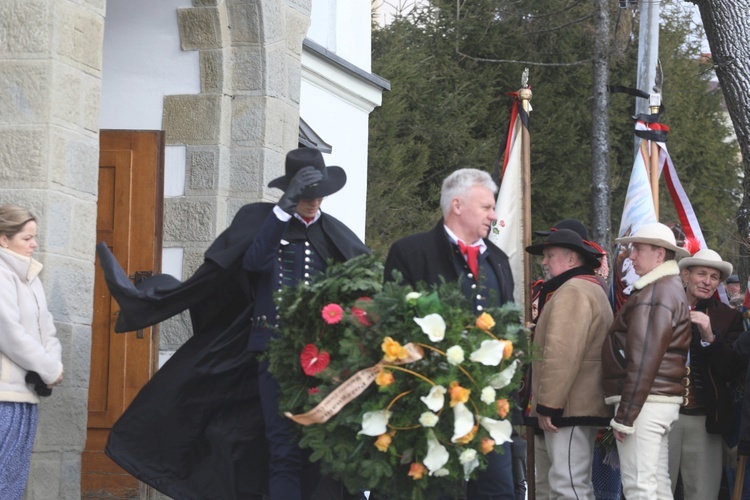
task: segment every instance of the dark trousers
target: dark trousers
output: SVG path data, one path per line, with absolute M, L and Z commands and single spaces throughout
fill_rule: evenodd
M 293 422 L 279 413 L 279 387 L 277 382 L 267 370 L 268 361 L 259 362 L 258 375 L 259 390 L 265 426 L 265 432 L 270 454 L 269 473 L 269 492 L 270 500 L 306 500 L 311 498 L 320 480 L 320 474 L 317 464 L 309 462 L 309 453 L 300 449 L 298 445 L 298 435 L 295 430 Z
M 513 467 L 513 459 L 511 443 L 504 443 L 503 446 L 504 453 L 501 454 L 493 451 L 487 455 L 488 461 L 488 465 L 486 469 L 480 473 L 476 479 L 468 482 L 467 487 L 467 500 L 515 500 L 515 493 Z

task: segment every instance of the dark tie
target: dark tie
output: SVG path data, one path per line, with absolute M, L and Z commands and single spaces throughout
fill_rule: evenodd
M 470 269 L 476 278 L 478 274 L 478 258 L 480 247 L 478 246 L 469 246 L 465 244 L 460 240 L 457 241 L 460 252 L 466 257 L 467 263 Z

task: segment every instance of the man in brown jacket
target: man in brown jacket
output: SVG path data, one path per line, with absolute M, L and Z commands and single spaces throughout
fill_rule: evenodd
M 668 437 L 670 429 L 678 417 L 685 394 L 686 360 L 691 337 L 690 311 L 679 274 L 676 255 L 687 256 L 689 252 L 677 246 L 671 229 L 661 223 L 649 223 L 639 228 L 633 236 L 617 239 L 617 244 L 633 243 L 629 257 L 639 278 L 630 297 L 617 314 L 603 346 L 602 357 L 606 403 L 616 405 L 615 416 L 611 422 L 616 439 L 620 461 L 623 492 L 628 500 L 672 498 L 671 484 L 668 471 Z
M 537 421 L 544 434 L 535 438 L 536 499 L 593 499 L 592 466 L 595 439 L 599 428 L 608 425 L 613 410 L 605 404 L 602 383 L 601 349 L 613 316 L 607 296 L 593 270 L 601 265 L 592 248 L 586 245 L 579 234 L 569 229 L 559 229 L 550 233 L 545 242 L 527 247 L 526 251 L 535 255 L 543 255 L 542 264 L 550 278 L 542 286 L 539 302 L 539 316 L 534 333 L 535 358 L 532 362 L 531 407 L 530 416 Z

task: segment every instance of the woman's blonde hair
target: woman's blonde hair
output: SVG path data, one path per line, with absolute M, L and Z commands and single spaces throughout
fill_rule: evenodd
M 29 210 L 13 204 L 6 204 L 4 205 L 0 205 L 0 235 L 3 235 L 10 239 L 20 232 L 28 221 L 36 221 L 36 218 Z

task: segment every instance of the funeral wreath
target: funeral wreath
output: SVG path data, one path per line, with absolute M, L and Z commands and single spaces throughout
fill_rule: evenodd
M 431 498 L 460 490 L 464 481 L 474 477 L 486 464 L 486 454 L 511 440 L 512 427 L 508 417 L 521 376 L 521 365 L 528 361 L 527 331 L 522 326 L 519 310 L 513 305 L 487 309 L 477 318 L 457 283 L 417 289 L 394 283 L 382 284 L 383 265 L 373 256 L 363 256 L 330 267 L 309 285 L 284 289 L 276 296 L 280 317 L 280 334 L 271 341 L 268 352 L 269 369 L 281 386 L 281 410 L 299 425 L 301 447 L 311 449 L 311 461 L 321 461 L 322 472 L 342 481 L 351 493 L 371 489 L 394 498 Z

